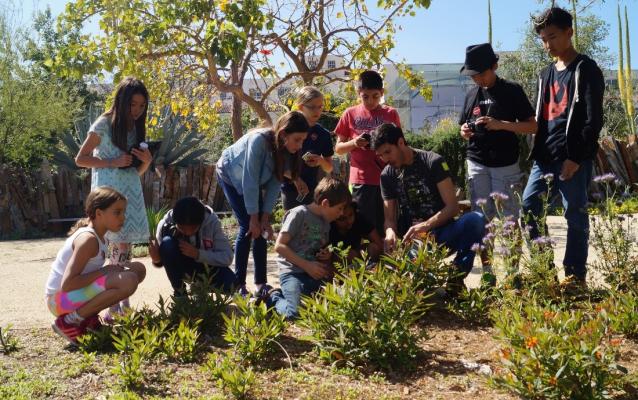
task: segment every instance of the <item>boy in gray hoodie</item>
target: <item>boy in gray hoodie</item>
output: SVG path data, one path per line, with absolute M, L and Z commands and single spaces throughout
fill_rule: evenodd
M 198 274 L 204 274 L 208 268 L 212 286 L 225 292 L 231 292 L 235 283 L 235 275 L 229 267 L 233 259 L 233 251 L 229 242 L 222 229 L 220 220 L 209 206 L 205 205 L 195 197 L 186 197 L 177 201 L 172 210 L 168 211 L 158 225 L 155 239 L 150 241 L 149 252 L 154 266 L 159 267 L 163 265 L 176 295 L 184 295 L 186 290 L 184 281 L 189 276 L 192 280 Z

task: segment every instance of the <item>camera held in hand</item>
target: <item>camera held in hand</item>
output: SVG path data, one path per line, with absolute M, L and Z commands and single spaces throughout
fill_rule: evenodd
M 362 133 L 359 137 L 367 141 L 369 143 L 364 147 L 367 149 L 371 148 L 370 147 L 370 143 L 372 138 L 371 139 L 371 134 L 368 132 Z
M 142 151 L 148 149 L 152 154 L 158 149 L 161 144 L 161 141 L 150 141 L 146 142 L 141 142 L 138 144 L 133 146 L 129 149 L 129 153 L 132 157 L 132 161 L 130 165 L 125 167 L 118 167 L 121 169 L 132 168 L 136 168 L 140 166 L 142 162 L 139 158 L 132 154 L 132 149 L 137 149 Z
M 469 121 L 469 119 L 466 123 L 467 126 L 470 131 L 474 133 L 483 133 L 485 132 L 485 128 L 483 124 L 477 124 L 476 121 Z

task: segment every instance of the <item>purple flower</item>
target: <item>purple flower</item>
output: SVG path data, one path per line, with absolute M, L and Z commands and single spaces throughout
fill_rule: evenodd
M 514 221 L 508 220 L 503 225 L 503 229 L 507 230 L 511 230 L 515 228 L 516 227 L 516 223 Z
M 491 222 L 485 225 L 486 230 L 492 230 L 490 229 L 494 228 L 494 224 Z
M 541 236 L 537 238 L 532 240 L 532 242 L 540 247 L 542 247 L 555 244 L 554 243 L 554 240 L 549 237 L 545 236 Z
M 551 183 L 554 179 L 554 174 L 552 173 L 548 173 L 543 175 L 542 174 L 542 179 L 544 179 L 547 183 Z
M 496 201 L 506 201 L 510 198 L 509 197 L 507 194 L 500 192 L 492 192 L 491 194 L 490 192 L 490 197 Z
M 596 192 L 592 194 L 592 197 L 593 199 L 598 201 L 603 199 L 603 197 L 602 193 L 598 192 Z
M 472 245 L 471 250 L 476 253 L 482 251 L 484 248 L 485 247 L 478 243 L 476 243 Z
M 507 257 L 511 255 L 511 253 L 510 249 L 504 246 L 499 246 L 495 248 L 495 252 L 499 255 L 504 256 L 502 257 Z
M 611 173 L 607 173 L 607 174 L 600 175 L 593 178 L 594 183 L 608 183 L 616 180 L 617 178 L 615 174 Z
M 486 205 L 487 203 L 487 199 L 483 198 L 478 198 L 475 203 L 476 203 L 477 206 L 482 207 Z

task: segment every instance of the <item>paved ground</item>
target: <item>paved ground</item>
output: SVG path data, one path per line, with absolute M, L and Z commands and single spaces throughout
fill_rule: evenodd
M 58 250 L 62 245 L 64 238 L 11 241 L 0 242 L 0 281 L 3 285 L 0 291 L 0 302 L 2 309 L 0 316 L 0 327 L 10 323 L 17 328 L 43 327 L 51 324 L 52 318 L 44 303 L 44 288 L 51 264 Z M 147 265 L 147 277 L 131 299 L 133 306 L 144 304 L 154 305 L 160 294 L 167 297 L 171 294 L 171 287 L 162 268 L 158 269 L 152 266 L 149 258 L 138 259 Z M 550 217 L 549 222 L 551 235 L 557 242 L 555 250 L 555 258 L 559 266 L 563 257 L 566 231 L 562 217 Z M 274 254 L 269 254 L 268 275 L 269 282 L 276 287 L 278 283 L 277 270 L 274 260 Z M 467 280 L 468 286 L 475 286 L 480 278 L 481 268 L 475 268 Z M 252 266 L 249 266 L 248 282 L 252 282 Z M 595 254 L 590 250 L 590 261 Z

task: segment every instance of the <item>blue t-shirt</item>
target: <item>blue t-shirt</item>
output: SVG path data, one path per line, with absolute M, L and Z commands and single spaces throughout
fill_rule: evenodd
M 309 129 L 307 137 L 302 145 L 301 156 L 308 152 L 326 157 L 332 157 L 334 153 L 332 140 L 330 132 L 317 123 Z M 310 167 L 303 162 L 300 175 L 301 179 L 307 184 L 310 193 L 313 193 L 318 183 L 318 174 L 320 166 L 314 167 Z M 282 191 L 291 192 L 296 192 L 296 188 L 291 181 L 286 179 L 282 186 Z

